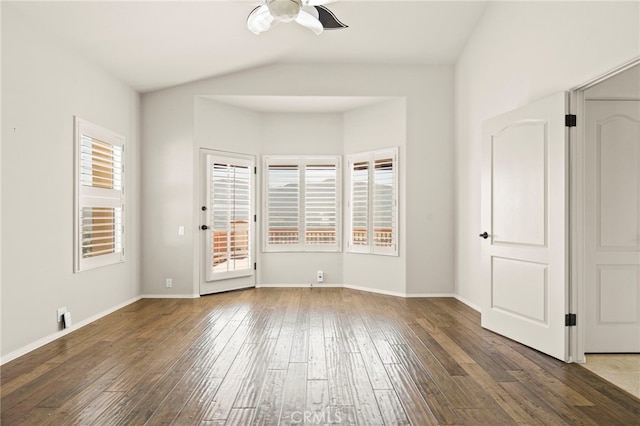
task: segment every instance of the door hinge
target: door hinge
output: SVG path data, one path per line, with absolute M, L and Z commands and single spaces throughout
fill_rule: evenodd
M 576 326 L 577 322 L 577 315 L 575 314 L 566 314 L 565 317 L 565 326 Z
M 576 127 L 577 121 L 577 116 L 573 114 L 569 114 L 565 115 L 565 126 L 568 127 Z
M 254 215 L 254 222 L 257 222 L 257 215 Z
M 257 174 L 257 168 L 258 167 L 254 166 L 254 174 Z
M 257 263 L 254 263 L 253 268 L 255 270 L 257 270 Z

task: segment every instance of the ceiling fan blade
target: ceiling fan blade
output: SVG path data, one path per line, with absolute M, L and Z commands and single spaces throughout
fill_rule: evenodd
M 306 6 L 319 6 L 335 2 L 336 0 L 307 0 L 302 3 Z
M 249 15 L 247 19 L 247 26 L 249 30 L 255 34 L 259 34 L 269 29 L 273 25 L 274 19 L 266 5 L 262 5 L 255 8 Z
M 321 23 L 324 29 L 337 29 L 348 28 L 348 26 L 343 23 L 336 17 L 334 13 L 327 8 L 323 6 L 314 6 L 318 19 Z
M 311 30 L 317 35 L 321 34 L 323 31 L 323 27 L 321 22 L 314 16 L 308 12 L 304 10 L 300 10 L 300 12 L 296 18 L 295 21 L 301 25 L 305 26 Z

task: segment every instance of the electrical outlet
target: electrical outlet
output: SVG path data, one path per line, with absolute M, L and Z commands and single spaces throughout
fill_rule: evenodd
M 66 307 L 62 307 L 57 309 L 57 322 L 59 323 L 63 321 L 63 317 L 66 312 L 67 312 L 67 308 Z
M 166 278 L 166 288 L 171 288 L 172 286 L 172 279 L 170 278 Z
M 317 283 L 323 283 L 324 279 L 324 275 L 322 270 L 318 270 L 320 271 L 317 271 Z

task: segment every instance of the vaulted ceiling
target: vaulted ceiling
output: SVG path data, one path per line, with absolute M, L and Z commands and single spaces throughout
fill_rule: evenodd
M 350 28 L 325 32 L 318 36 L 294 23 L 280 24 L 264 34 L 255 35 L 246 29 L 246 16 L 261 1 L 241 0 L 179 1 L 96 1 L 85 0 L 62 2 L 2 1 L 2 7 L 12 9 L 24 18 L 139 91 L 144 92 L 276 62 L 394 64 L 453 64 L 487 5 L 485 1 L 416 1 L 342 0 L 327 6 Z

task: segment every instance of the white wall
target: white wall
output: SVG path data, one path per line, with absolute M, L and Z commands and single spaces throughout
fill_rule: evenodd
M 406 208 L 406 252 L 405 276 L 396 277 L 400 287 L 413 294 L 451 293 L 453 288 L 453 71 L 451 66 L 411 66 L 319 65 L 287 64 L 270 66 L 184 85 L 143 95 L 143 199 L 145 222 L 143 226 L 143 294 L 169 294 L 163 286 L 164 277 L 170 276 L 174 279 L 173 294 L 192 294 L 198 292 L 197 259 L 193 237 L 188 235 L 179 239 L 173 236 L 180 224 L 193 231 L 198 223 L 194 196 L 197 190 L 194 157 L 194 96 L 386 96 L 406 98 Z M 300 279 L 307 281 L 309 272 L 317 269 L 315 260 L 293 276 L 275 276 L 272 270 L 264 271 L 263 279 L 277 283 Z M 293 143 L 287 140 L 282 147 L 272 139 L 261 150 L 285 148 Z M 275 117 L 263 120 L 264 129 L 275 132 L 277 125 Z M 282 270 L 281 258 L 271 265 Z M 153 233 L 172 236 L 161 239 Z M 166 186 L 171 190 L 168 195 L 162 192 Z M 338 274 L 341 265 L 333 262 Z
M 399 240 L 398 256 L 383 256 L 344 252 L 344 276 L 343 283 L 358 288 L 367 288 L 382 292 L 394 294 L 406 294 L 406 264 L 407 260 L 406 227 L 406 142 L 406 102 L 404 98 L 399 98 L 375 104 L 367 107 L 355 109 L 344 114 L 344 151 L 346 164 L 346 155 L 363 152 L 394 147 L 399 147 L 399 206 L 398 210 Z M 349 219 L 346 213 L 345 221 Z
M 341 113 L 262 113 L 261 155 L 342 155 L 343 118 Z M 342 253 L 261 253 L 259 265 L 259 283 L 265 285 L 296 284 L 315 283 L 317 270 L 324 271 L 324 284 L 342 284 Z M 260 208 L 259 217 L 264 212 Z M 261 244 L 263 239 L 259 238 Z
M 639 2 L 491 2 L 458 60 L 455 71 L 455 136 L 456 198 L 455 290 L 460 297 L 477 306 L 481 303 L 480 262 L 480 189 L 481 127 L 483 120 L 561 91 L 567 91 L 600 75 L 640 55 Z
M 45 341 L 61 334 L 56 318 L 56 308 L 67 306 L 75 323 L 80 323 L 132 300 L 139 295 L 139 152 L 139 96 L 133 90 L 64 48 L 48 35 L 24 21 L 8 7 L 3 6 L 2 15 L 2 278 L 2 354 L 4 362 L 33 343 Z M 126 140 L 126 262 L 79 273 L 73 274 L 73 226 L 74 114 L 125 136 Z

